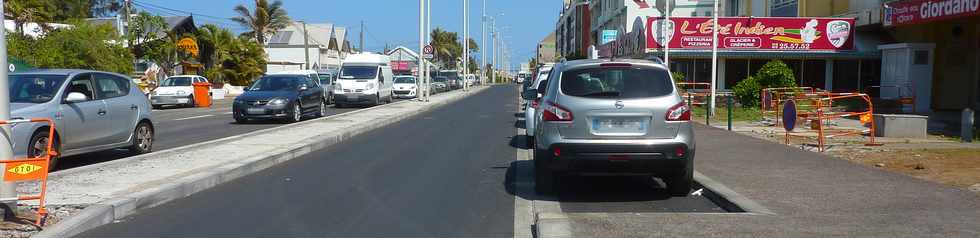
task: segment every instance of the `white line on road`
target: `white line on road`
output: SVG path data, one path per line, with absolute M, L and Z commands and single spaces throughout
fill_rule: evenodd
M 210 115 L 205 115 L 189 117 L 177 119 L 173 120 L 175 121 L 180 121 L 194 119 L 209 117 L 214 116 L 209 114 Z

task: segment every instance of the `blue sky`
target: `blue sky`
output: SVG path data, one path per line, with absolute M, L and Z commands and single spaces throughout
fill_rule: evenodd
M 284 6 L 292 18 L 313 23 L 329 22 L 350 28 L 349 40 L 356 46 L 360 21 L 364 21 L 366 26 L 365 41 L 365 48 L 372 51 L 381 51 L 387 43 L 393 45 L 404 45 L 417 49 L 418 29 L 418 0 L 283 0 Z M 487 0 L 486 12 L 488 16 L 503 14 L 497 21 L 498 28 L 502 28 L 503 34 L 511 49 L 512 64 L 519 64 L 534 56 L 537 42 L 554 30 L 556 19 L 562 4 L 560 0 Z M 135 0 L 138 9 L 146 9 L 153 13 L 163 15 L 173 15 L 177 13 L 153 7 L 154 5 L 196 13 L 195 20 L 198 24 L 213 23 L 241 32 L 241 28 L 229 21 L 216 18 L 229 18 L 234 15 L 232 8 L 239 4 L 253 5 L 253 0 Z M 462 34 L 462 0 L 432 0 L 432 28 L 439 27 Z M 472 38 L 480 43 L 480 19 L 482 0 L 470 0 L 470 33 Z

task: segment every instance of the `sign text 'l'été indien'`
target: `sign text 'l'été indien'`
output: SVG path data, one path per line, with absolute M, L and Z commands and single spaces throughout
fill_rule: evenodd
M 804 17 L 782 18 L 777 17 L 769 18 L 725 17 L 718 19 L 718 49 L 737 50 L 783 51 L 827 51 L 854 50 L 854 18 L 810 18 Z M 648 17 L 647 22 L 647 48 L 652 49 L 661 48 L 667 44 L 672 49 L 711 49 L 713 40 L 713 19 L 709 17 L 673 17 L 668 20 L 657 17 Z

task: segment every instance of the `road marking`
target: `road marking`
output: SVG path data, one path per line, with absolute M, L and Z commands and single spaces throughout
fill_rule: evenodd
M 229 112 L 221 113 L 224 115 L 229 115 L 234 113 L 230 111 Z
M 208 115 L 203 115 L 199 116 L 187 117 L 173 120 L 175 121 L 179 121 L 195 119 L 208 117 L 215 116 L 210 114 Z

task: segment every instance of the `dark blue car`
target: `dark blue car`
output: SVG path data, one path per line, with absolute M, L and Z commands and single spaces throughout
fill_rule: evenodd
M 326 114 L 326 105 L 327 101 L 324 97 L 323 89 L 308 76 L 300 75 L 266 75 L 255 82 L 241 95 L 235 99 L 233 107 L 233 114 L 237 123 L 246 123 L 251 119 L 285 119 L 291 122 L 301 121 L 305 115 L 313 115 L 320 118 Z

